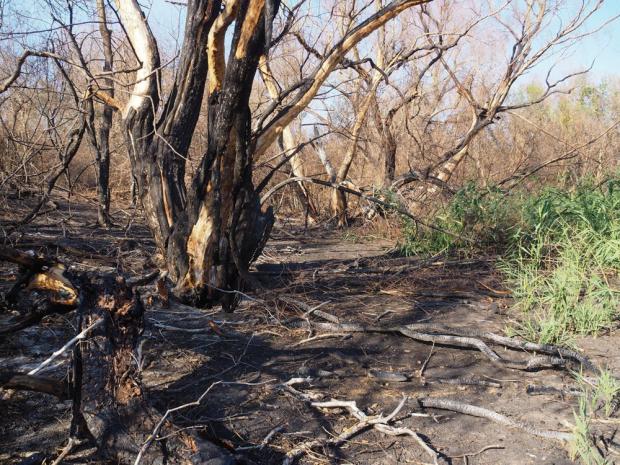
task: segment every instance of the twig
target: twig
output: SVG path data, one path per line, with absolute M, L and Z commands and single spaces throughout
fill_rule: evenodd
M 423 363 L 419 371 L 418 375 L 421 379 L 423 376 L 423 374 L 427 366 L 429 361 L 433 354 L 434 346 L 435 348 L 435 343 L 433 342 L 431 349 L 427 357 Z
M 283 390 L 291 394 L 295 397 L 305 402 L 310 403 L 316 401 L 322 397 L 320 394 L 310 393 L 305 393 L 298 390 L 293 387 L 294 385 L 299 384 L 309 383 L 313 381 L 313 378 L 309 377 L 301 378 L 302 377 L 297 377 L 291 379 L 288 381 L 277 386 L 282 390 Z
M 400 413 L 407 401 L 407 397 L 403 396 L 403 398 L 397 406 L 389 415 L 385 417 L 381 414 L 377 416 L 368 416 L 362 410 L 358 408 L 355 401 L 346 401 L 333 399 L 325 402 L 311 402 L 310 405 L 316 408 L 345 408 L 352 416 L 358 420 L 358 423 L 345 430 L 337 436 L 326 440 L 316 439 L 305 442 L 287 453 L 282 465 L 290 465 L 302 456 L 316 447 L 329 445 L 334 446 L 338 446 L 368 428 L 373 428 L 382 433 L 393 436 L 403 435 L 407 435 L 415 439 L 429 456 L 433 459 L 433 464 L 438 465 L 445 462 L 436 451 L 435 451 L 415 432 L 407 428 L 394 428 L 388 424 Z M 302 400 L 306 400 L 305 396 Z
M 81 445 L 84 441 L 79 440 L 73 437 L 70 437 L 67 444 L 63 449 L 56 459 L 50 465 L 60 465 L 66 456 L 77 446 Z
M 460 328 L 450 328 L 434 324 L 414 324 L 385 327 L 373 325 L 364 325 L 352 323 L 343 323 L 339 324 L 311 322 L 305 323 L 314 328 L 335 332 L 366 333 L 400 334 L 414 340 L 448 346 L 477 349 L 496 365 L 517 370 L 532 371 L 547 368 L 566 367 L 568 361 L 577 362 L 585 368 L 597 372 L 599 371 L 587 358 L 573 351 L 551 345 L 531 343 L 512 338 L 502 336 L 492 333 Z M 524 361 L 503 358 L 490 347 L 487 342 L 514 349 L 540 352 L 547 355 L 534 354 Z
M 399 436 L 406 435 L 411 437 L 416 440 L 416 441 L 427 454 L 433 459 L 433 463 L 437 465 L 442 462 L 446 462 L 439 455 L 438 453 L 429 446 L 419 434 L 408 428 L 401 427 L 399 428 L 393 427 L 386 425 L 378 424 L 373 427 L 379 431 L 385 434 L 392 436 Z
M 468 457 L 473 457 L 479 455 L 488 450 L 497 449 L 505 449 L 505 446 L 501 445 L 488 445 L 477 451 L 478 452 L 466 453 L 458 455 L 450 456 L 450 458 L 463 458 L 465 462 L 465 465 L 469 464 L 468 463 Z
M 284 429 L 284 425 L 280 425 L 270 430 L 270 431 L 261 442 L 260 444 L 252 446 L 244 446 L 236 448 L 235 451 L 249 450 L 256 449 L 260 450 L 264 449 L 264 447 L 268 445 L 271 440 L 276 434 Z
M 334 333 L 320 334 L 315 336 L 309 337 L 294 344 L 290 347 L 298 347 L 304 344 L 318 340 L 337 337 L 341 337 L 350 336 L 350 334 L 348 333 L 340 333 L 336 332 Z
M 217 385 L 222 383 L 222 381 L 216 381 L 209 386 L 201 395 L 197 400 L 169 409 L 165 413 L 159 421 L 141 448 L 134 462 L 134 465 L 138 465 L 142 459 L 142 457 L 156 438 L 161 428 L 168 417 L 174 412 L 193 406 L 199 406 L 202 401 L 211 390 L 213 388 Z
M 218 385 L 244 385 L 248 386 L 266 384 L 272 382 L 272 380 L 258 383 L 254 383 L 234 381 L 217 381 L 211 384 L 200 396 L 197 400 L 169 409 L 165 413 L 159 421 L 141 448 L 134 462 L 134 465 L 138 465 L 151 444 L 156 440 L 163 439 L 158 437 L 159 432 L 169 416 L 173 413 L 186 408 L 200 405 L 203 400 L 214 387 Z
M 437 378 L 425 380 L 429 383 L 445 384 L 454 385 L 459 385 L 478 386 L 485 387 L 502 388 L 502 386 L 499 382 L 479 380 L 472 377 L 460 377 L 456 378 Z
M 82 331 L 63 346 L 52 354 L 52 355 L 38 366 L 27 373 L 29 375 L 34 375 L 41 371 L 57 358 L 79 341 L 85 338 L 89 332 L 103 323 L 104 319 L 99 319 Z
M 375 322 L 379 322 L 382 318 L 391 313 L 396 313 L 395 311 L 391 310 L 387 309 L 389 310 L 387 310 L 383 312 L 375 318 Z
M 311 307 L 307 304 L 287 296 L 279 296 L 278 299 L 286 303 L 287 303 L 299 306 L 304 312 L 301 318 L 308 320 L 308 316 L 315 315 L 327 321 L 338 324 L 340 323 L 340 320 L 336 317 L 320 310 L 319 309 L 325 305 L 330 303 L 332 301 L 326 301 L 319 304 L 313 307 Z M 284 324 L 289 323 L 297 319 L 296 317 L 283 322 Z
M 204 333 L 209 332 L 215 332 L 211 326 L 202 327 L 198 328 L 184 328 L 173 326 L 163 324 L 155 321 L 157 320 L 150 319 L 154 327 L 170 331 L 182 332 L 196 334 Z

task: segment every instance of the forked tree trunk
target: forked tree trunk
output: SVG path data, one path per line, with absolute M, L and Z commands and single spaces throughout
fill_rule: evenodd
M 156 42 L 136 0 L 118 1 L 119 15 L 141 66 L 136 74 L 134 90 L 122 114 L 133 170 L 145 215 L 160 253 L 161 267 L 167 269 L 177 295 L 197 305 L 221 302 L 226 309 L 232 309 L 243 285 L 252 281 L 247 267 L 261 252 L 274 221 L 272 209 L 261 210 L 259 196 L 252 184 L 253 158 L 263 154 L 310 102 L 338 63 L 355 44 L 406 9 L 430 0 L 396 0 L 349 31 L 327 54 L 311 76 L 304 81 L 286 109 L 276 114 L 265 127 L 252 135 L 249 101 L 259 58 L 270 45 L 272 21 L 279 7 L 279 0 L 231 0 L 224 3 L 216 0 L 189 0 L 183 48 L 173 88 L 157 122 L 153 119 L 159 105 L 158 78 L 160 63 Z M 207 149 L 201 159 L 189 189 L 185 188 L 185 163 L 202 102 L 208 75 L 208 100 Z M 227 28 L 235 22 L 228 61 L 224 55 Z
M 238 295 L 235 291 L 243 289 L 243 283 L 251 280 L 248 275 L 248 266 L 261 253 L 274 221 L 271 208 L 262 212 L 259 198 L 252 183 L 252 167 L 250 139 L 250 109 L 224 97 L 219 104 L 221 111 L 215 113 L 221 118 L 225 114 L 230 115 L 230 124 L 220 128 L 214 135 L 206 161 L 212 166 L 200 166 L 199 179 L 192 187 L 187 207 L 173 229 L 167 249 L 167 260 L 172 277 L 176 283 L 175 294 L 198 305 L 220 300 L 225 309 L 234 309 Z
M 220 2 L 197 1 L 190 3 L 184 48 L 195 52 L 182 61 L 171 97 L 164 108 L 164 116 L 155 124 L 152 110 L 158 106 L 157 79 L 152 77 L 160 65 L 155 41 L 138 7 L 121 9 L 124 22 L 132 25 L 129 36 L 146 47 L 135 50 L 144 67 L 136 77 L 144 79 L 140 92 L 150 98 L 136 98 L 136 90 L 124 118 L 133 167 L 146 217 L 162 257 L 162 267 L 166 267 L 175 286 L 175 293 L 184 300 L 199 305 L 220 301 L 228 309 L 232 309 L 247 273 L 247 269 L 252 260 L 259 255 L 273 223 L 272 210 L 261 211 L 259 200 L 252 184 L 252 157 L 251 116 L 248 105 L 252 84 L 264 43 L 263 2 L 228 1 L 224 11 L 220 13 Z M 198 117 L 207 75 L 207 55 L 210 59 L 208 99 L 208 146 L 188 192 L 185 188 L 184 161 Z M 223 70 L 225 29 L 234 19 L 235 25 L 231 57 Z

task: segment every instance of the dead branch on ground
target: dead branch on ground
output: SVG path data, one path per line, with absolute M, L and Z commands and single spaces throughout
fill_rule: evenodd
M 417 399 L 421 407 L 447 410 L 486 419 L 507 427 L 519 429 L 529 434 L 542 438 L 563 441 L 570 441 L 573 437 L 573 433 L 549 430 L 541 430 L 521 421 L 509 418 L 497 412 L 484 408 L 450 399 L 430 398 Z
M 568 368 L 573 363 L 588 370 L 596 372 L 600 371 L 587 358 L 571 350 L 551 345 L 531 343 L 512 338 L 504 337 L 493 333 L 468 330 L 460 328 L 450 328 L 432 324 L 418 324 L 400 325 L 388 327 L 350 323 L 331 323 L 300 321 L 295 325 L 303 327 L 307 326 L 332 332 L 399 334 L 418 341 L 447 346 L 452 346 L 478 350 L 490 360 L 493 364 L 507 368 L 526 371 L 534 371 L 549 368 Z M 524 351 L 540 352 L 545 355 L 531 354 L 524 360 L 513 360 L 502 357 L 488 345 L 489 342 L 507 348 Z
M 405 396 L 395 409 L 387 416 L 380 415 L 369 416 L 358 408 L 355 401 L 332 400 L 324 402 L 316 401 L 321 396 L 301 392 L 294 388 L 293 385 L 308 382 L 312 378 L 294 378 L 280 386 L 298 399 L 317 409 L 343 408 L 357 420 L 356 424 L 343 430 L 339 435 L 326 439 L 317 438 L 307 441 L 287 452 L 282 465 L 290 465 L 314 448 L 327 446 L 332 447 L 338 447 L 365 430 L 372 428 L 384 434 L 391 436 L 400 436 L 404 435 L 412 437 L 432 459 L 435 465 L 448 463 L 413 430 L 403 427 L 395 427 L 390 425 L 401 411 L 408 400 Z

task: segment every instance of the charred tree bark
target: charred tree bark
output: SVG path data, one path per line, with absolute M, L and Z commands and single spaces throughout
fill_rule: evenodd
M 172 90 L 159 120 L 155 123 L 154 114 L 159 104 L 158 81 L 159 55 L 156 42 L 142 13 L 136 2 L 127 2 L 119 12 L 128 31 L 129 38 L 134 46 L 138 59 L 144 66 L 137 74 L 142 80 L 124 112 L 123 119 L 135 185 L 149 225 L 159 250 L 162 267 L 172 226 L 183 211 L 187 203 L 185 183 L 185 165 L 188 151 L 198 118 L 203 97 L 208 66 L 206 53 L 208 33 L 221 7 L 221 1 L 197 0 L 189 2 L 185 29 L 184 50 Z
M 5 247 L 0 247 L 0 259 L 15 263 L 29 270 L 30 279 L 22 288 L 20 297 L 25 298 L 32 292 L 36 292 L 39 300 L 49 307 L 60 307 L 77 312 L 78 330 L 91 327 L 84 340 L 74 340 L 72 368 L 68 382 L 44 377 L 10 371 L 0 372 L 0 386 L 4 388 L 37 391 L 73 401 L 71 427 L 69 433 L 72 439 L 87 440 L 96 446 L 99 458 L 116 463 L 133 463 L 140 453 L 141 465 L 171 463 L 204 463 L 210 458 L 217 458 L 222 464 L 231 462 L 229 454 L 196 436 L 177 431 L 167 441 L 153 441 L 152 435 L 155 430 L 159 437 L 166 436 L 174 431 L 170 420 L 159 424 L 163 414 L 154 409 L 148 401 L 141 377 L 140 343 L 144 322 L 144 310 L 142 302 L 134 287 L 147 279 L 127 281 L 121 275 L 69 271 L 61 264 L 53 260 L 34 256 Z
M 12 371 L 4 371 L 0 373 L 0 387 L 4 389 L 24 390 L 48 394 L 52 395 L 61 400 L 69 399 L 69 389 L 65 381 L 44 377 L 34 376 Z
M 354 45 L 380 26 L 406 9 L 430 0 L 396 0 L 354 28 L 324 57 L 323 62 L 299 89 L 290 106 L 273 117 L 267 126 L 252 133 L 249 100 L 259 59 L 270 46 L 272 22 L 279 7 L 279 0 L 231 0 L 224 3 L 218 0 L 192 0 L 188 2 L 185 34 L 179 69 L 172 91 L 157 122 L 154 117 L 159 104 L 158 77 L 160 62 L 155 39 L 136 0 L 119 1 L 119 15 L 141 66 L 136 75 L 132 96 L 122 114 L 133 171 L 147 220 L 159 250 L 162 267 L 167 269 L 177 295 L 197 306 L 221 302 L 226 309 L 234 308 L 239 291 L 248 283 L 253 281 L 247 270 L 251 262 L 260 254 L 274 221 L 272 210 L 261 210 L 259 196 L 252 184 L 253 158 L 263 153 L 312 99 L 341 59 Z M 198 117 L 208 77 L 208 102 L 207 149 L 202 157 L 189 189 L 185 187 L 185 169 L 188 150 Z M 228 61 L 225 56 L 226 30 L 235 22 Z
M 138 58 L 144 65 L 137 77 L 143 80 L 127 108 L 124 121 L 134 174 L 150 228 L 153 232 L 161 255 L 178 296 L 195 304 L 221 301 L 227 309 L 234 306 L 236 291 L 242 288 L 249 264 L 259 254 L 273 222 L 272 211 L 262 211 L 251 180 L 253 146 L 248 103 L 259 57 L 264 51 L 265 27 L 262 2 L 230 1 L 222 12 L 220 1 L 197 1 L 189 2 L 183 55 L 174 86 L 159 121 L 155 122 L 153 115 L 158 103 L 157 70 L 160 62 L 156 43 L 147 24 L 136 3 L 128 2 L 119 10 L 131 41 L 143 47 L 135 47 Z M 185 187 L 185 161 L 204 95 L 207 72 L 209 76 L 208 150 L 204 154 L 188 193 Z M 226 29 L 235 20 L 231 57 L 227 64 L 224 59 L 224 40 Z
M 80 343 L 80 358 L 81 380 L 79 410 L 74 413 L 87 429 L 84 433 L 92 437 L 101 458 L 119 463 L 132 463 L 137 457 L 162 415 L 149 404 L 141 381 L 140 364 L 138 348 L 143 328 L 144 309 L 137 293 L 130 288 L 122 277 L 111 275 L 92 275 L 79 276 L 75 281 L 79 282 L 81 302 L 80 311 L 84 312 L 83 325 L 88 326 L 98 321 L 103 320 L 86 341 Z M 176 463 L 189 462 L 198 449 L 193 438 L 186 435 L 166 441 L 159 441 L 142 454 L 142 464 Z M 169 429 L 169 425 L 159 432 L 164 436 Z
M 109 181 L 110 161 L 110 131 L 111 131 L 114 108 L 108 104 L 104 104 L 99 130 L 99 145 L 96 151 L 97 155 L 98 209 L 98 223 L 103 226 L 109 227 L 112 222 L 109 214 L 110 202 L 110 185 Z M 108 28 L 104 0 L 97 0 L 97 11 L 99 19 L 99 29 L 102 40 L 104 56 L 104 62 L 103 69 L 104 73 L 111 73 L 113 70 L 113 55 L 111 39 L 111 32 Z M 104 77 L 102 81 L 104 85 L 104 90 L 112 98 L 114 98 L 114 81 L 109 77 Z
M 259 3 L 250 5 L 246 2 L 240 2 L 233 39 L 233 48 L 223 81 L 209 89 L 209 133 L 208 148 L 194 179 L 185 210 L 173 230 L 167 252 L 167 262 L 173 264 L 172 275 L 177 284 L 176 293 L 197 304 L 220 301 L 226 309 L 233 309 L 238 295 L 233 291 L 242 289 L 248 266 L 261 252 L 274 220 L 271 208 L 263 212 L 252 182 L 252 165 L 253 143 L 251 135 L 251 115 L 248 104 L 253 81 L 264 44 L 264 23 Z

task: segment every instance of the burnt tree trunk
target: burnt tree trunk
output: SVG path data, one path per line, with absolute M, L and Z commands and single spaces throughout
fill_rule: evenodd
M 251 115 L 248 103 L 255 73 L 264 43 L 264 27 L 258 26 L 244 46 L 242 42 L 247 20 L 243 14 L 251 15 L 253 8 L 243 1 L 239 8 L 232 48 L 238 51 L 230 58 L 221 87 L 211 90 L 209 94 L 208 148 L 197 173 L 189 193 L 187 206 L 173 229 L 167 251 L 167 262 L 172 265 L 171 273 L 177 284 L 176 293 L 198 304 L 220 300 L 226 308 L 233 308 L 236 294 L 232 291 L 241 289 L 249 265 L 260 253 L 273 223 L 273 215 L 270 209 L 262 212 L 259 198 L 252 183 L 252 165 L 253 143 L 251 135 Z
M 348 204 L 347 200 L 346 193 L 338 189 L 334 189 L 332 192 L 331 203 L 331 207 L 332 215 L 336 218 L 337 226 L 342 228 L 348 226 Z
M 383 156 L 384 173 L 383 174 L 383 186 L 389 188 L 395 180 L 397 146 L 392 127 L 393 121 L 396 113 L 404 104 L 408 103 L 409 99 L 405 100 L 388 111 L 386 117 L 383 118 L 379 109 L 379 105 L 375 97 L 375 108 L 373 114 L 376 128 L 380 137 L 382 145 L 381 149 Z
M 95 440 L 99 453 L 106 458 L 125 462 L 135 458 L 141 445 L 146 441 L 147 435 L 155 426 L 156 417 L 149 418 L 135 355 L 137 346 L 143 327 L 143 308 L 140 301 L 120 278 L 116 279 L 111 276 L 91 276 L 80 280 L 81 307 L 86 313 L 83 317 L 83 325 L 87 327 L 100 320 L 104 320 L 86 341 L 81 343 L 82 375 L 82 395 L 80 411 L 90 432 Z
M 114 108 L 105 103 L 100 121 L 99 132 L 99 141 L 98 150 L 96 150 L 97 158 L 97 171 L 98 177 L 97 181 L 98 201 L 98 223 L 106 227 L 111 225 L 111 221 L 109 212 L 110 204 L 110 185 L 109 181 L 110 161 L 110 135 Z M 104 56 L 103 73 L 111 73 L 113 69 L 113 55 L 111 39 L 111 32 L 108 28 L 104 0 L 97 0 L 97 10 L 99 21 L 99 29 L 102 40 Z M 114 82 L 109 75 L 101 79 L 105 87 L 104 89 L 112 99 L 114 97 Z
M 172 417 L 153 408 L 149 402 L 141 378 L 141 355 L 140 346 L 144 323 L 144 308 L 139 295 L 133 286 L 147 281 L 139 279 L 132 284 L 117 274 L 92 272 L 80 273 L 50 258 L 40 257 L 0 246 L 0 259 L 19 264 L 23 273 L 13 290 L 6 295 L 10 302 L 23 301 L 38 308 L 38 314 L 77 312 L 77 327 L 82 339 L 73 347 L 72 370 L 67 381 L 8 371 L 0 373 L 0 386 L 42 392 L 73 401 L 70 434 L 71 439 L 85 440 L 96 447 L 99 458 L 112 463 L 134 463 L 139 455 L 141 465 L 172 463 L 200 463 L 227 464 L 233 461 L 229 453 L 191 433 L 187 434 L 174 428 Z M 30 325 L 38 322 L 41 318 L 30 318 Z M 157 439 L 170 435 L 168 440 Z
M 133 170 L 148 223 L 160 252 L 161 266 L 167 268 L 177 295 L 194 304 L 201 305 L 218 301 L 231 310 L 235 302 L 236 291 L 243 287 L 249 265 L 260 253 L 273 222 L 271 210 L 261 211 L 259 198 L 252 184 L 252 159 L 254 143 L 251 132 L 251 115 L 248 104 L 259 57 L 264 51 L 265 23 L 262 2 L 231 1 L 221 10 L 221 1 L 198 1 L 189 2 L 185 34 L 184 50 L 174 86 L 159 120 L 155 123 L 153 109 L 158 107 L 159 100 L 156 72 L 160 63 L 155 41 L 139 9 L 121 8 L 121 16 L 129 26 L 128 33 L 132 40 L 132 31 L 147 41 L 144 50 L 136 49 L 137 56 L 145 66 L 141 93 L 150 97 L 132 100 L 124 116 L 124 121 Z M 208 108 L 208 146 L 188 191 L 185 186 L 185 162 L 205 91 L 207 73 L 209 73 Z M 222 69 L 224 36 L 226 28 L 234 20 L 235 26 L 230 59 Z
M 138 295 L 122 277 L 113 275 L 89 274 L 72 279 L 79 285 L 80 303 L 84 328 L 102 320 L 86 341 L 80 343 L 76 367 L 79 372 L 80 385 L 74 387 L 80 394 L 75 404 L 73 428 L 83 430 L 71 434 L 89 437 L 95 443 L 100 457 L 118 463 L 133 463 L 140 454 L 142 465 L 172 463 L 204 463 L 205 459 L 217 457 L 225 464 L 230 461 L 227 453 L 193 435 L 177 432 L 167 441 L 153 441 L 151 436 L 164 414 L 155 410 L 149 403 L 141 380 L 139 343 L 143 329 L 144 309 Z M 159 438 L 173 432 L 171 421 L 167 419 L 157 431 Z
M 272 210 L 261 210 L 259 197 L 252 183 L 253 158 L 262 154 L 313 98 L 340 61 L 355 44 L 406 9 L 430 0 L 396 0 L 348 31 L 345 37 L 334 45 L 311 75 L 299 88 L 289 105 L 277 111 L 265 126 L 252 133 L 249 100 L 259 59 L 271 45 L 273 19 L 279 8 L 279 0 L 192 0 L 188 1 L 185 33 L 179 68 L 172 90 L 157 121 L 155 117 L 160 101 L 158 80 L 160 63 L 156 42 L 137 0 L 118 2 L 119 16 L 141 66 L 136 75 L 134 88 L 123 112 L 123 119 L 133 172 L 147 220 L 159 250 L 160 266 L 167 269 L 177 295 L 195 305 L 221 302 L 226 309 L 234 308 L 237 292 L 252 279 L 248 272 L 249 265 L 261 252 L 274 220 Z M 209 77 L 206 95 L 208 101 L 207 150 L 202 156 L 189 190 L 185 186 L 185 169 L 188 151 Z M 226 30 L 234 22 L 235 29 L 229 48 L 229 58 L 225 57 Z

